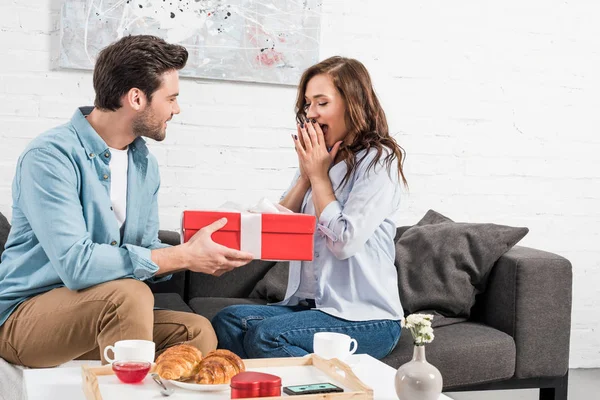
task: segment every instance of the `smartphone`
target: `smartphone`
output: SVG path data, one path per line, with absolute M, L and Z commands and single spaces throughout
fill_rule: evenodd
M 284 394 L 293 395 L 318 394 L 324 393 L 341 392 L 345 391 L 343 390 L 344 389 L 330 383 L 316 383 L 318 384 L 299 385 L 283 387 Z

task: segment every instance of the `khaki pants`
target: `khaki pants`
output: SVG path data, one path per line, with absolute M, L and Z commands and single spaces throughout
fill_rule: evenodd
M 72 291 L 66 288 L 58 288 L 24 301 L 0 328 L 0 357 L 14 364 L 32 367 L 53 367 L 74 359 L 101 360 L 105 363 L 102 353 L 105 347 L 121 340 L 130 339 L 153 340 L 156 344 L 157 353 L 175 344 L 186 343 L 196 346 L 204 354 L 216 348 L 217 338 L 209 321 L 204 317 L 191 313 L 162 310 L 153 310 L 154 298 L 149 287 L 144 283 L 130 278 L 104 283 L 81 291 Z

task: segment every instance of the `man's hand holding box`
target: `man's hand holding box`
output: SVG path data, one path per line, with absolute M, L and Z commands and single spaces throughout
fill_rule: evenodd
M 182 242 L 186 242 L 199 230 L 222 218 L 227 218 L 227 224 L 212 235 L 213 241 L 227 247 L 252 253 L 256 259 L 271 260 L 290 260 L 312 261 L 313 257 L 313 236 L 316 224 L 316 217 L 311 215 L 294 213 L 276 204 L 266 204 L 264 199 L 257 207 L 244 211 L 236 211 L 229 208 L 211 211 L 195 210 L 187 210 L 183 212 L 182 221 Z

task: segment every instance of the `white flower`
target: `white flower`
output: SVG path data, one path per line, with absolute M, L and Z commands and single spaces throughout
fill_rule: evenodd
M 415 326 L 418 325 L 431 325 L 431 321 L 433 318 L 433 316 L 428 314 L 412 314 L 407 317 L 407 323 Z
M 431 327 L 433 315 L 427 314 L 412 314 L 405 318 L 401 322 L 402 327 L 410 330 L 413 337 L 414 343 L 417 345 L 422 345 L 426 343 L 430 343 L 434 340 L 433 328 Z
M 412 325 L 417 325 L 421 323 L 422 321 L 422 316 L 419 314 L 412 314 L 407 317 L 407 322 Z
M 433 329 L 431 326 L 427 326 L 421 325 L 423 326 L 420 326 L 417 332 L 419 334 L 424 336 L 433 334 Z

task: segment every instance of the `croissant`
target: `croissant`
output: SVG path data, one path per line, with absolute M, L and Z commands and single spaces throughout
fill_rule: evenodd
M 199 365 L 202 359 L 202 354 L 196 347 L 189 345 L 182 344 L 180 345 L 176 345 L 165 350 L 156 360 L 156 371 L 161 378 L 169 380 L 185 380 L 197 374 Z
M 198 372 L 195 378 L 196 383 L 203 384 L 223 384 L 230 383 L 232 377 L 245 370 L 245 364 L 237 355 L 227 350 L 222 349 L 209 352 L 205 358 L 200 363 Z

